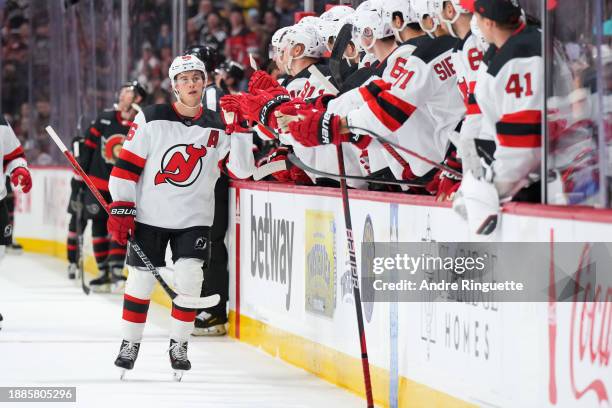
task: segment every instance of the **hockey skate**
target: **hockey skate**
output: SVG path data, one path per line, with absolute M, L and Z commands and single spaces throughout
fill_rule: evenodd
M 218 316 L 212 315 L 206 312 L 201 312 L 196 318 L 194 324 L 194 329 L 192 333 L 193 336 L 222 336 L 227 334 L 226 324 L 227 322 L 227 316 Z
M 121 371 L 120 378 L 122 380 L 124 379 L 125 371 L 133 369 L 139 351 L 140 343 L 132 342 L 126 341 L 128 340 L 123 340 L 121 345 L 119 354 L 114 363 Z
M 3 319 L 2 314 L 0 314 L 0 331 L 2 328 Z
M 91 280 L 89 284 L 91 289 L 95 293 L 118 293 L 123 289 L 126 279 L 122 274 L 122 270 L 118 268 L 112 268 L 112 272 L 109 268 L 105 268 L 99 276 L 98 278 Z
M 185 371 L 191 370 L 191 364 L 187 357 L 187 349 L 188 343 L 186 342 L 179 343 L 171 339 L 170 341 L 169 354 L 171 365 L 174 371 L 173 376 L 174 380 L 180 382 Z
M 68 267 L 68 277 L 70 280 L 74 280 L 76 278 L 76 274 L 78 269 L 76 264 L 74 263 L 70 263 Z

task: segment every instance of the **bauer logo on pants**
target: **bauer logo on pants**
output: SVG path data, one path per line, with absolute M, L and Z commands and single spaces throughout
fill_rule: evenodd
M 193 144 L 188 145 L 184 144 L 180 144 L 171 147 L 163 154 L 160 171 L 156 174 L 154 184 L 156 185 L 168 183 L 178 187 L 186 187 L 191 185 L 196 181 L 200 174 L 202 169 L 202 158 L 207 154 L 207 150 L 205 146 L 197 147 Z

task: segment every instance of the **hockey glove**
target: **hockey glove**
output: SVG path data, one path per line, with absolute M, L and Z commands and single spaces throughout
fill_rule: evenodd
M 308 109 L 306 110 L 300 110 L 296 112 L 299 119 L 288 124 L 291 135 L 301 144 L 306 147 L 316 146 L 330 144 L 338 144 L 344 141 L 340 132 L 340 116 L 332 114 L 325 111 Z
M 226 126 L 226 133 L 231 134 L 235 132 L 249 132 L 249 130 L 242 112 L 243 96 L 239 95 L 226 95 L 220 98 L 220 105 L 222 112 L 222 118 Z
M 133 202 L 118 201 L 110 204 L 109 209 L 109 217 L 107 223 L 107 229 L 111 235 L 111 239 L 121 245 L 125 247 L 129 235 L 134 233 L 135 227 L 135 222 L 136 210 Z
M 291 100 L 288 94 L 279 93 L 275 95 L 274 94 L 259 90 L 257 90 L 251 95 L 245 95 L 243 100 L 242 111 L 246 119 L 256 123 L 260 123 L 271 128 L 275 128 L 275 122 L 270 123 L 270 119 L 275 120 L 275 116 L 271 113 L 282 104 Z
M 256 90 L 267 90 L 271 88 L 277 88 L 281 86 L 274 78 L 264 71 L 258 70 L 252 74 L 251 78 L 248 84 L 248 92 L 252 94 Z
M 461 184 L 461 178 L 458 177 L 446 171 L 441 171 L 439 178 L 440 179 L 436 196 L 436 200 L 439 201 L 451 200 Z M 462 172 L 462 166 L 460 161 L 458 160 L 456 152 L 453 152 L 444 162 L 445 165 L 459 172 Z
M 17 167 L 12 171 L 10 176 L 11 182 L 15 187 L 20 186 L 23 192 L 27 193 L 31 190 L 32 186 L 32 180 L 31 175 L 29 171 L 26 167 Z

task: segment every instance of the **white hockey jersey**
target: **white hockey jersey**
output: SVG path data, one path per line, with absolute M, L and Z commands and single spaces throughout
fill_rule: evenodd
M 6 176 L 10 175 L 12 171 L 18 167 L 27 167 L 27 163 L 24 151 L 20 143 L 15 134 L 4 117 L 0 114 L 0 154 L 2 154 L 3 160 L 3 171 Z M 4 181 L 0 185 L 0 200 L 2 200 L 6 197 L 7 193 Z
M 220 166 L 229 150 L 228 170 L 237 178 L 251 177 L 254 167 L 254 160 L 252 152 L 252 135 L 248 133 L 235 133 L 230 136 L 225 133 L 225 127 L 218 113 L 203 109 L 193 118 L 181 117 L 171 104 L 160 104 L 147 107 L 137 115 L 124 143 L 118 159 L 111 173 L 109 188 L 114 201 L 134 202 L 137 209 L 136 221 L 152 226 L 170 229 L 182 229 L 197 226 L 209 226 L 213 224 L 215 202 L 214 187 L 220 172 Z
M 501 199 L 509 198 L 529 183 L 528 174 L 538 174 L 541 160 L 541 145 L 542 115 L 544 92 L 544 78 L 541 48 L 541 33 L 537 28 L 523 25 L 498 51 L 492 47 L 487 53 L 493 55 L 487 63 L 486 71 L 482 70 L 477 80 L 475 91 L 476 97 L 483 114 L 483 121 L 481 132 L 481 139 L 494 139 L 496 143 L 493 166 L 494 181 Z
M 447 150 L 450 137 L 465 114 L 465 107 L 456 84 L 455 73 L 452 61 L 452 50 L 457 41 L 449 36 L 430 39 L 426 35 L 415 40 L 416 48 L 402 65 L 396 64 L 391 70 L 392 78 L 390 90 L 384 90 L 374 81 L 363 89 L 364 105 L 347 116 L 349 126 L 368 129 L 408 148 L 433 161 L 440 162 L 444 159 Z M 422 176 L 432 169 L 430 165 L 403 152 L 398 152 L 409 164 L 415 175 Z M 391 169 L 396 177 L 401 177 L 402 168 L 396 159 L 389 160 Z

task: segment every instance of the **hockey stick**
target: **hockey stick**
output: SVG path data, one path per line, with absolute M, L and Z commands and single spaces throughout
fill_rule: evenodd
M 287 165 L 285 160 L 280 160 L 268 163 L 256 169 L 253 174 L 253 178 L 256 182 L 274 173 L 282 171 L 287 170 Z
M 374 407 L 373 397 L 370 374 L 369 362 L 367 350 L 366 337 L 363 318 L 359 282 L 356 259 L 355 247 L 350 210 L 347 184 L 345 178 L 340 178 L 341 189 L 346 231 L 352 282 L 355 307 L 358 327 L 358 331 L 361 351 L 361 357 L 364 383 L 368 408 Z M 341 176 L 345 177 L 345 170 L 342 143 L 336 147 L 338 158 L 338 162 L 339 172 Z
M 361 131 L 370 136 L 374 138 L 379 140 L 382 144 L 386 144 L 402 151 L 434 167 L 449 173 L 459 178 L 462 178 L 462 174 L 451 168 L 443 164 L 440 164 L 427 158 L 388 139 L 370 130 L 363 128 L 355 126 L 347 125 L 348 129 L 352 131 L 353 130 Z
M 84 203 L 82 190 L 77 194 L 77 199 L 79 203 L 79 208 L 75 215 L 76 219 L 75 221 L 76 225 L 77 239 L 77 249 L 78 253 L 77 264 L 80 276 L 82 290 L 86 295 L 90 295 L 90 289 L 85 282 L 84 271 L 83 239 L 84 229 L 82 225 L 83 219 Z
M 341 89 L 343 82 L 341 65 L 344 59 L 344 54 L 348 46 L 352 39 L 352 34 L 353 26 L 348 23 L 342 27 L 337 36 L 333 47 L 329 61 L 329 66 L 332 76 L 338 87 Z
M 397 185 L 409 187 L 425 187 L 424 184 L 415 183 L 407 180 L 388 180 L 373 178 L 362 176 L 330 173 L 318 170 L 303 163 L 295 154 L 291 153 L 286 156 L 289 162 L 307 172 L 312 173 L 320 177 L 324 177 L 334 179 L 356 180 L 380 184 L 391 185 Z
M 221 297 L 217 294 L 206 297 L 196 297 L 177 294 L 167 283 L 160 274 L 157 269 L 142 250 L 139 244 L 133 238 L 129 240 L 131 247 L 146 267 L 154 276 L 168 295 L 177 306 L 190 309 L 199 309 L 211 307 L 217 305 Z M 87 186 L 107 213 L 109 213 L 108 205 L 103 197 L 76 160 L 70 151 L 68 150 L 55 131 L 51 126 L 47 126 L 46 131 L 71 164 L 76 172 L 79 174 Z

